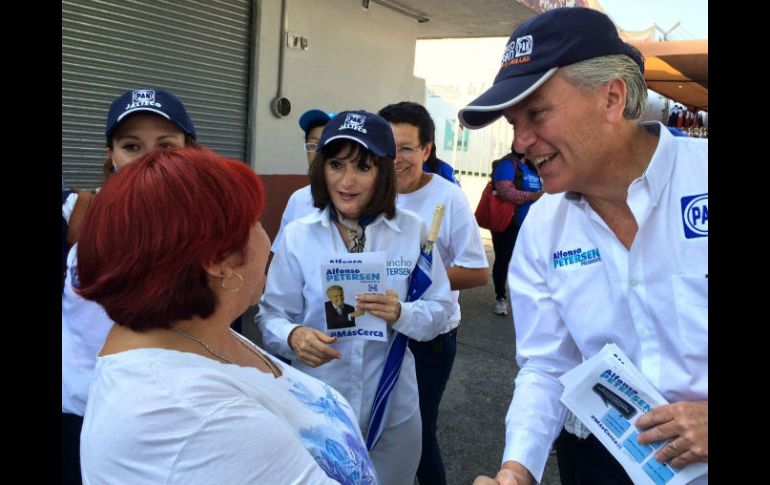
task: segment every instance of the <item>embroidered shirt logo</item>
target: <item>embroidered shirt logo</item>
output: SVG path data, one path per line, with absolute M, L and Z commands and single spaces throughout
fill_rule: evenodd
M 127 110 L 141 106 L 154 106 L 159 108 L 163 105 L 155 101 L 155 91 L 153 90 L 143 89 L 145 90 L 134 90 L 132 93 L 132 102 L 125 107 L 125 110 Z
M 411 274 L 414 263 L 410 260 L 403 259 L 403 256 L 399 256 L 399 258 L 386 261 L 386 272 L 388 276 L 407 276 Z
M 338 130 L 342 130 L 347 129 L 354 130 L 365 134 L 368 130 L 364 126 L 366 117 L 362 115 L 353 113 L 348 113 L 343 124 L 342 124 Z
M 708 236 L 708 193 L 691 196 L 681 197 L 682 218 L 685 237 L 689 239 Z
M 567 266 L 579 263 L 582 266 L 592 264 L 601 261 L 601 257 L 597 248 L 595 248 L 584 251 L 580 248 L 569 250 L 560 250 L 553 253 L 553 266 L 554 268 Z
M 501 66 L 506 67 L 512 65 L 529 62 L 530 61 L 533 48 L 533 40 L 532 35 L 526 35 L 528 36 L 519 37 L 514 41 L 510 42 L 506 47 L 501 62 Z

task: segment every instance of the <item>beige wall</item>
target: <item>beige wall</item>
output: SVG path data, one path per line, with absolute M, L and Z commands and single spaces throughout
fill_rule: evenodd
M 267 197 L 263 224 L 269 236 L 274 239 L 287 200 L 293 191 L 307 183 L 307 159 L 302 147 L 303 135 L 298 125 L 299 116 L 308 109 L 319 108 L 334 112 L 352 109 L 363 109 L 375 112 L 387 104 L 405 100 L 425 103 L 425 81 L 413 76 L 417 27 L 416 22 L 400 14 L 372 2 L 367 12 L 362 9 L 360 0 L 288 0 L 288 31 L 309 38 L 308 50 L 284 49 L 283 95 L 291 101 L 291 113 L 282 119 L 272 115 L 271 104 L 277 93 L 278 85 L 279 42 L 282 19 L 280 0 L 257 0 L 254 50 L 254 77 L 251 96 L 249 163 L 265 182 Z
M 259 36 L 254 55 L 256 64 L 251 125 L 252 141 L 248 159 L 259 174 L 304 174 L 308 165 L 302 147 L 302 133 L 297 123 L 300 115 L 308 109 L 317 107 L 336 112 L 348 109 L 362 109 L 376 111 L 388 103 L 409 100 L 425 103 L 424 81 L 413 76 L 417 25 L 415 21 L 372 2 L 367 12 L 362 9 L 360 0 L 288 0 L 288 31 L 309 38 L 309 49 L 303 50 L 284 48 L 283 95 L 292 102 L 291 114 L 279 119 L 273 115 L 270 106 L 277 93 L 281 4 L 280 0 L 262 0 L 257 2 L 257 27 L 254 33 Z

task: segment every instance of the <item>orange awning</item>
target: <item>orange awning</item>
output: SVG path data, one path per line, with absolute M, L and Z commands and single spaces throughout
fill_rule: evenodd
M 649 89 L 686 106 L 691 109 L 708 111 L 708 40 L 688 40 L 686 41 L 664 41 L 630 42 L 645 56 L 645 70 L 644 77 Z

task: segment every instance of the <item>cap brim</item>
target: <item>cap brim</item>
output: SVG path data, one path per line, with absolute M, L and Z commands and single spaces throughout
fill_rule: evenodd
M 501 116 L 504 110 L 514 105 L 525 98 L 539 87 L 553 75 L 559 69 L 555 67 L 543 72 L 518 76 L 498 81 L 484 93 L 458 112 L 459 121 L 465 128 L 476 129 L 489 125 Z
M 170 116 L 164 112 L 150 107 L 144 106 L 140 106 L 142 107 L 137 107 L 126 111 L 120 114 L 115 122 L 120 122 L 124 118 L 130 114 L 138 112 L 142 112 L 144 111 L 153 113 L 161 116 L 169 120 L 171 120 Z
M 369 146 L 363 141 L 355 136 L 343 134 L 344 135 L 337 135 L 325 140 L 323 144 L 320 148 L 327 145 L 334 140 L 339 139 L 348 139 L 354 141 L 373 153 L 378 156 L 383 156 L 393 158 L 395 158 L 395 154 L 391 155 L 388 154 L 378 148 L 374 146 Z

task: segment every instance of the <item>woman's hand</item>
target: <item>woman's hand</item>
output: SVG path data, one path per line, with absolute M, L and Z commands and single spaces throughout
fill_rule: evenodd
M 326 363 L 333 359 L 337 359 L 341 358 L 341 354 L 328 344 L 336 342 L 336 337 L 331 337 L 316 329 L 305 326 L 298 326 L 289 334 L 288 341 L 289 347 L 293 350 L 296 356 L 304 363 L 312 367 L 317 367 Z
M 398 298 L 398 293 L 393 290 L 386 290 L 384 294 L 360 294 L 356 296 L 356 305 L 357 309 L 365 310 L 372 314 L 385 320 L 387 324 L 391 325 L 397 321 L 400 316 L 401 310 L 401 303 Z

